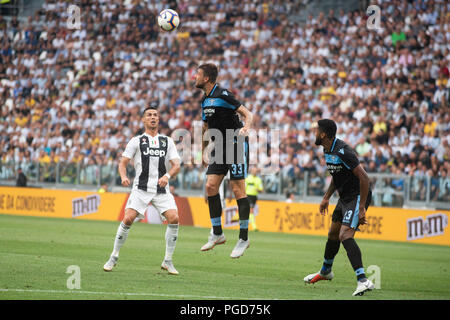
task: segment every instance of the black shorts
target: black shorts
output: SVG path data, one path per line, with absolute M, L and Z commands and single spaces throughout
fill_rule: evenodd
M 233 148 L 234 146 L 234 156 L 233 163 L 227 163 L 226 158 L 226 151 L 223 156 L 224 160 L 221 164 L 213 163 L 208 166 L 206 173 L 206 175 L 214 174 L 219 175 L 226 175 L 230 170 L 230 180 L 239 180 L 244 179 L 247 177 L 249 162 L 249 149 L 248 136 L 243 143 L 244 144 L 235 142 Z M 238 148 L 243 148 L 243 152 L 238 152 Z M 238 159 L 239 154 L 243 156 Z M 214 155 L 214 152 L 211 154 Z
M 249 199 L 250 207 L 250 208 L 254 208 L 255 205 L 257 200 L 257 196 L 251 195 L 247 195 L 248 201 Z
M 357 229 L 359 225 L 359 209 L 360 195 L 356 196 L 358 197 L 345 201 L 340 198 L 333 213 L 332 218 L 332 222 L 340 222 L 344 225 L 348 226 L 354 229 Z M 365 205 L 366 210 L 367 210 L 371 202 L 372 197 L 372 193 L 373 192 L 369 191 Z

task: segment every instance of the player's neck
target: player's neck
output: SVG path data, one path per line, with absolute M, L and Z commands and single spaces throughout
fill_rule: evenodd
M 326 152 L 330 152 L 331 150 L 331 149 L 334 139 L 330 140 L 324 140 L 322 146 L 323 144 L 324 149 Z
M 204 91 L 206 96 L 208 96 L 211 92 L 215 85 L 215 83 L 213 83 L 207 82 L 204 86 Z
M 151 136 L 154 137 L 158 134 L 158 128 L 147 128 L 145 131 L 146 134 Z

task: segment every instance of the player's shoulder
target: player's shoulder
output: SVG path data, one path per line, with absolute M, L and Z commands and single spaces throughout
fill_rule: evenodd
M 167 140 L 169 142 L 173 142 L 173 139 L 169 136 L 164 134 L 158 133 L 158 138 L 162 139 L 163 140 Z
M 241 104 L 234 93 L 230 90 L 222 87 L 221 86 L 217 86 L 214 92 L 213 98 L 219 98 L 224 101 L 232 105 L 236 108 L 238 108 Z
M 334 153 L 338 153 L 342 154 L 346 152 L 344 151 L 351 149 L 349 145 L 343 140 L 336 138 L 335 144 L 333 150 Z
M 133 136 L 129 139 L 129 143 L 134 143 L 139 142 L 140 138 L 144 135 L 142 134 L 137 134 Z
M 219 85 L 217 85 L 213 93 L 215 97 L 233 97 L 234 95 L 232 91 L 226 88 L 222 87 Z
M 337 155 L 341 158 L 349 158 L 354 157 L 358 158 L 357 153 L 349 144 L 342 140 L 338 139 L 337 139 L 333 153 Z
M 158 138 L 170 139 L 170 136 L 164 135 L 166 134 L 158 133 Z

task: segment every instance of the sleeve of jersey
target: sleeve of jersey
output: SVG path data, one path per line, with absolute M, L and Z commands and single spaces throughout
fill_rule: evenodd
M 173 139 L 169 138 L 168 141 L 168 153 L 167 158 L 170 162 L 170 160 L 180 159 L 180 157 L 178 153 L 174 142 Z
M 344 164 L 346 168 L 352 171 L 358 166 L 360 162 L 359 161 L 354 151 L 348 147 L 347 147 L 340 149 L 338 152 L 340 158 Z
M 223 90 L 220 96 L 220 98 L 224 100 L 229 104 L 234 107 L 234 110 L 238 109 L 242 104 L 236 99 L 233 93 L 228 90 Z
M 128 143 L 125 149 L 125 150 L 122 154 L 122 156 L 127 158 L 132 159 L 134 156 L 137 150 L 138 145 L 138 141 L 137 138 L 132 138 Z

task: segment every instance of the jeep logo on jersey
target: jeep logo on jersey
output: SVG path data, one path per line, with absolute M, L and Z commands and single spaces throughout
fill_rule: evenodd
M 143 152 L 144 155 L 164 157 L 166 154 L 167 153 L 163 150 L 157 149 L 148 148 L 148 146 Z
M 436 236 L 444 234 L 444 230 L 448 223 L 448 219 L 446 214 L 441 213 L 437 213 L 427 216 L 425 219 L 421 217 L 413 218 L 407 220 L 407 240 L 413 240 L 420 239 L 425 237 L 429 237 Z

